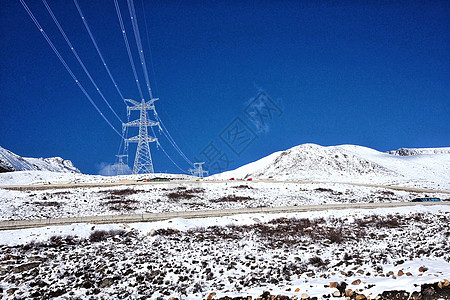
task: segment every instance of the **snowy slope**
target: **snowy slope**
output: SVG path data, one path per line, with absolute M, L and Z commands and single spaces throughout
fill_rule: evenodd
M 282 180 L 311 180 L 345 182 L 385 184 L 401 184 L 413 182 L 422 186 L 450 188 L 450 154 L 446 148 L 427 149 L 423 151 L 419 149 L 412 149 L 415 155 L 404 156 L 380 152 L 366 147 L 351 145 L 332 146 L 326 147 L 313 144 L 303 144 L 284 151 L 277 152 L 259 160 L 234 170 L 211 176 L 214 179 L 227 179 L 231 177 L 242 178 L 262 178 Z
M 390 154 L 402 156 L 407 156 L 425 154 L 450 154 L 450 147 L 443 147 L 441 148 L 401 148 L 397 150 L 388 151 L 387 153 Z
M 65 160 L 59 157 L 43 158 L 24 158 L 4 148 L 0 147 L 0 172 L 20 171 L 35 170 L 40 170 L 56 172 L 73 172 L 80 173 L 80 171 L 74 166 L 70 160 Z

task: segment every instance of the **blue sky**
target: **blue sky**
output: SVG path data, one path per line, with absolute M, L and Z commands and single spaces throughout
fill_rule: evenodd
M 357 144 L 384 151 L 405 147 L 431 147 L 450 146 L 450 1 L 271 1 L 149 1 L 135 0 L 135 4 L 147 62 L 150 67 L 149 44 L 152 52 L 154 72 L 150 74 L 154 95 L 158 97 L 157 110 L 169 131 L 190 160 L 207 160 L 204 154 L 214 148 L 216 159 L 223 158 L 213 171 L 234 168 L 280 150 L 304 143 L 316 143 L 322 145 Z M 71 161 L 85 173 L 97 174 L 102 164 L 115 162 L 121 138 L 106 124 L 73 81 L 33 23 L 19 1 L 1 1 L 0 6 L 0 92 L 0 145 L 23 156 L 38 157 L 60 156 Z M 109 67 L 125 97 L 139 99 L 120 29 L 113 1 L 78 1 Z M 126 119 L 125 107 L 107 74 L 72 1 L 49 1 L 50 6 L 101 90 L 122 119 Z M 95 91 L 57 29 L 41 1 L 26 1 L 30 8 L 68 64 L 108 119 L 120 130 L 120 124 Z M 257 127 L 245 110 L 259 91 L 264 91 L 278 110 L 264 120 L 264 131 Z M 155 171 L 178 172 L 177 168 L 152 144 Z M 125 0 L 119 0 L 135 61 L 138 57 Z M 226 144 L 226 135 L 237 126 L 246 130 L 247 138 L 232 140 L 240 143 L 237 150 Z M 173 150 L 167 140 L 158 134 L 162 145 L 183 170 L 190 166 Z M 138 69 L 140 78 L 143 83 L 142 70 Z

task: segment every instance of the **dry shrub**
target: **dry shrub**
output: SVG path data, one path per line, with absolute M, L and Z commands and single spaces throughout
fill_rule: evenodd
M 94 242 L 98 242 L 107 240 L 109 238 L 116 236 L 123 236 L 127 233 L 125 232 L 127 231 L 119 229 L 117 230 L 111 230 L 107 231 L 103 230 L 96 230 L 91 233 L 89 239 L 89 241 Z
M 107 205 L 109 208 L 109 209 L 118 211 L 127 210 L 133 210 L 137 208 L 132 204 L 136 204 L 140 202 L 136 200 L 126 199 L 113 199 L 115 200 L 110 200 L 102 203 L 103 206 Z
M 167 194 L 168 199 L 171 200 L 178 201 L 176 200 L 186 199 L 190 199 L 198 196 L 196 195 L 204 192 L 204 189 L 201 188 L 187 189 L 184 187 L 178 187 L 175 191 Z
M 227 202 L 239 202 L 243 201 L 252 200 L 252 198 L 247 196 L 241 196 L 231 195 L 227 195 L 229 196 L 220 197 L 222 198 L 210 200 L 210 202 L 216 203 Z
M 39 206 L 43 206 L 47 207 L 49 206 L 60 207 L 61 205 L 61 203 L 54 201 L 41 201 L 37 202 L 38 201 L 32 203 Z
M 238 189 L 252 189 L 254 188 L 248 185 L 237 185 L 239 186 L 234 186 L 231 188 Z

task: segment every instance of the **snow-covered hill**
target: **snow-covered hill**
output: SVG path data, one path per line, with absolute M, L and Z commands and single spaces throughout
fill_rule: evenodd
M 439 188 L 450 188 L 450 148 L 414 149 L 383 153 L 366 147 L 351 145 L 331 146 L 325 147 L 314 144 L 303 144 L 284 151 L 277 152 L 259 160 L 234 170 L 211 176 L 212 179 L 245 178 L 288 180 L 306 180 L 361 183 L 386 184 L 405 184 L 417 186 Z M 398 153 L 415 153 L 406 156 Z
M 4 148 L 0 147 L 0 172 L 22 171 L 33 170 L 39 170 L 57 172 L 71 172 L 80 173 L 80 171 L 74 166 L 70 160 L 65 160 L 59 157 L 43 158 L 24 158 Z
M 388 151 L 387 153 L 390 154 L 402 156 L 408 156 L 424 154 L 450 154 L 450 147 L 443 147 L 441 148 L 401 148 L 397 150 Z

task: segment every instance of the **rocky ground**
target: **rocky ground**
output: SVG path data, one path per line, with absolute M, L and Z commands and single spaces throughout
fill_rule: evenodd
M 145 232 L 128 228 L 104 231 L 93 228 L 87 238 L 76 236 L 54 236 L 43 242 L 35 242 L 14 246 L 0 245 L 0 298 L 11 299 L 131 299 L 208 299 L 253 298 L 276 299 L 322 299 L 326 298 L 347 299 L 410 299 L 449 299 L 450 259 L 449 228 L 450 214 L 447 210 L 431 213 L 411 213 L 359 215 L 355 213 L 343 216 L 316 218 L 277 218 L 266 222 L 256 219 L 254 224 L 200 227 L 182 231 L 169 227 Z M 405 291 L 388 294 L 391 289 Z

